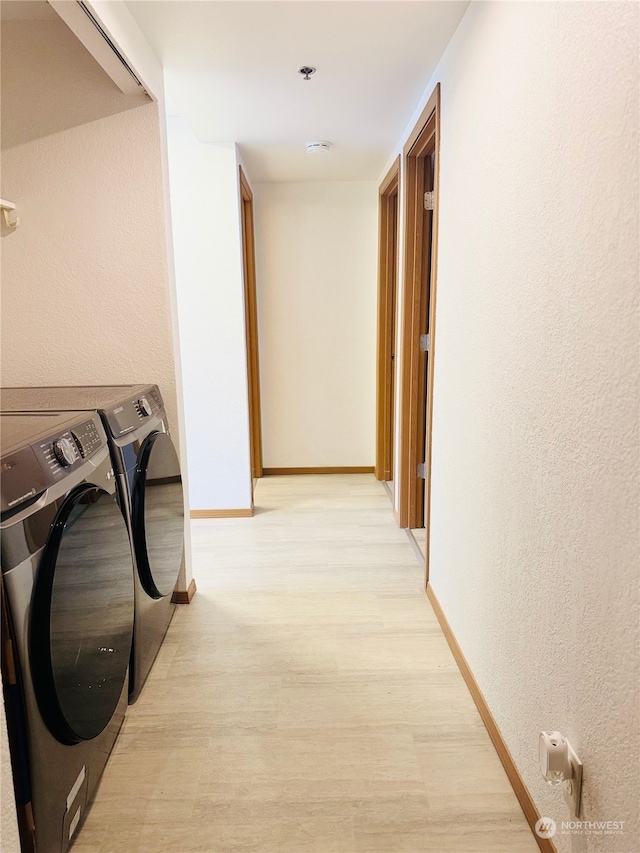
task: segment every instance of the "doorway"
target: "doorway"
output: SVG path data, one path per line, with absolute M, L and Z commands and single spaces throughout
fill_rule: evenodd
M 433 399 L 437 240 L 440 92 L 438 84 L 404 147 L 405 239 L 403 303 L 402 390 L 400 450 L 399 520 L 401 527 L 424 532 L 426 565 L 428 579 L 428 555 L 431 467 L 431 442 Z
M 375 477 L 382 481 L 394 481 L 393 464 L 395 401 L 397 298 L 398 207 L 400 161 L 398 157 L 379 188 L 379 236 L 377 386 L 376 447 Z
M 253 202 L 253 194 L 241 166 L 239 172 L 240 180 L 244 286 L 245 324 L 250 435 L 251 481 L 263 476 L 259 367 L 257 300 L 256 289 Z

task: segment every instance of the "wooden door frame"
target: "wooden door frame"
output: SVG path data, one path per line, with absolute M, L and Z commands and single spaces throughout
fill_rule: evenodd
M 428 581 L 430 518 L 431 466 L 436 304 L 440 127 L 440 83 L 434 90 L 403 150 L 405 168 L 403 185 L 405 204 L 402 361 L 401 374 L 400 480 L 398 513 L 400 526 L 414 528 L 424 523 L 426 538 L 426 569 Z M 430 281 L 426 282 L 422 273 L 427 247 L 423 228 L 424 216 L 424 163 L 433 151 L 435 155 L 434 185 L 434 207 L 431 228 Z M 430 345 L 425 371 L 425 354 L 419 350 L 420 335 L 426 332 L 423 309 L 427 304 Z M 417 475 L 417 464 L 425 457 L 425 483 Z M 421 447 L 420 425 L 424 422 L 426 434 L 425 448 Z M 420 490 L 424 489 L 424 508 L 421 514 Z M 426 386 L 426 406 L 422 390 Z
M 240 165 L 239 174 L 241 205 L 245 322 L 245 329 L 249 413 L 251 469 L 252 479 L 263 477 L 263 467 L 259 365 L 257 300 L 256 287 L 254 226 L 253 221 L 253 194 L 243 170 Z
M 377 360 L 376 437 L 376 456 L 375 475 L 378 480 L 393 480 L 393 436 L 394 402 L 395 340 L 396 336 L 394 302 L 397 308 L 398 231 L 400 160 L 398 156 L 379 188 L 379 230 Z M 394 196 L 396 200 L 394 216 Z

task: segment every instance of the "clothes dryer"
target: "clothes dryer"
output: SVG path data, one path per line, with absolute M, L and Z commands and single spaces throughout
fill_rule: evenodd
M 184 533 L 184 500 L 178 455 L 171 439 L 162 395 L 157 385 L 131 385 L 127 386 L 78 386 L 2 388 L 0 404 L 3 411 L 85 410 L 98 412 L 106 431 L 134 552 L 135 611 L 133 644 L 130 667 L 129 701 L 133 703 L 138 698 L 162 643 L 175 609 L 172 596 L 183 559 Z
M 3 677 L 10 727 L 10 744 L 14 773 L 28 790 L 33 812 L 37 853 L 64 853 L 78 833 L 122 723 L 127 705 L 128 670 L 133 629 L 134 591 L 130 537 L 116 498 L 116 480 L 104 429 L 97 413 L 72 412 L 1 416 L 1 441 L 0 534 L 3 598 Z M 12 672 L 4 671 L 7 660 Z

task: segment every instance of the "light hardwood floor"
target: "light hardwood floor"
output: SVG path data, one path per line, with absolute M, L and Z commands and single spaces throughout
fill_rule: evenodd
M 407 535 L 411 536 L 416 549 L 417 548 L 419 552 L 419 557 L 423 563 L 426 555 L 426 532 L 425 528 L 414 528 L 407 531 Z
M 369 851 L 416 853 L 534 853 L 538 849 L 429 604 L 423 588 L 423 571 L 404 532 L 396 527 L 386 492 L 372 475 L 273 476 L 259 481 L 253 519 L 194 520 L 194 571 L 199 589 L 191 605 L 179 607 L 147 685 L 136 705 L 131 707 L 90 814 L 73 853 L 363 853 Z

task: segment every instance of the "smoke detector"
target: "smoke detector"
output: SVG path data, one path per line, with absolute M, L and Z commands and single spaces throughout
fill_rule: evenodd
M 328 153 L 331 147 L 330 143 L 326 141 L 312 141 L 306 143 L 306 152 L 309 154 L 324 153 Z
M 305 66 L 298 68 L 298 73 L 302 75 L 304 80 L 309 80 L 311 75 L 316 72 L 316 68 L 311 66 Z

